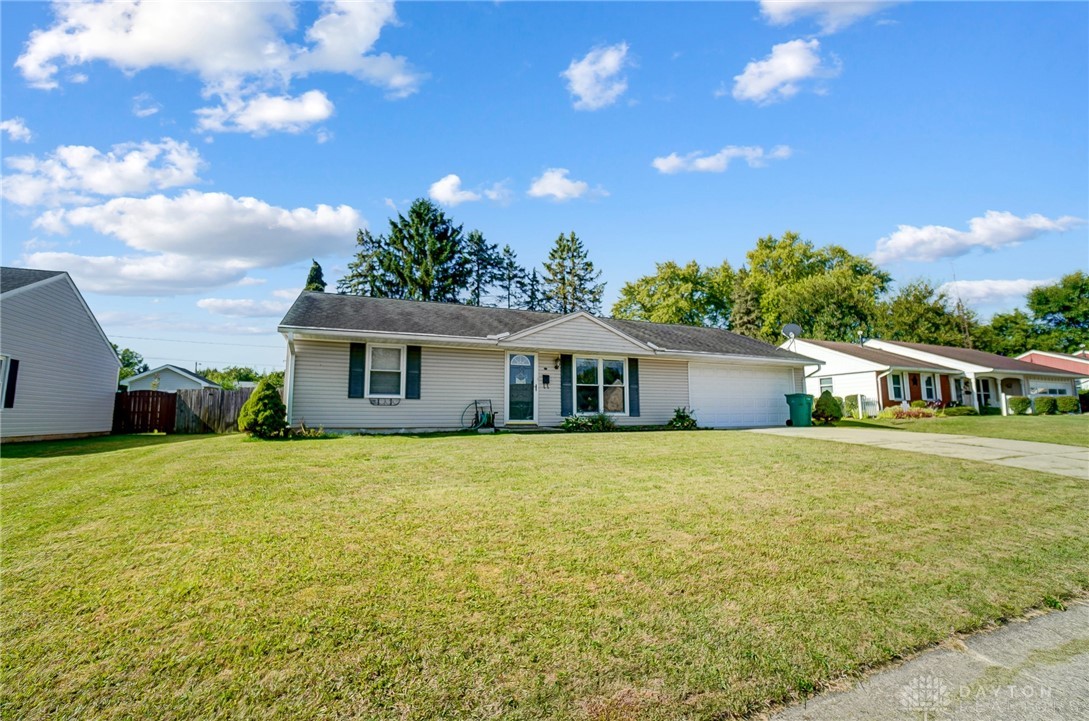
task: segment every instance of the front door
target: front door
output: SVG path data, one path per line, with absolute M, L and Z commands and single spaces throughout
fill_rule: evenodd
M 977 394 L 979 399 L 980 407 L 989 407 L 991 404 L 991 388 L 989 379 L 984 378 L 982 379 L 977 379 Z
M 509 353 L 507 364 L 507 422 L 518 423 L 531 423 L 536 422 L 537 415 L 536 370 L 536 356 L 528 353 Z

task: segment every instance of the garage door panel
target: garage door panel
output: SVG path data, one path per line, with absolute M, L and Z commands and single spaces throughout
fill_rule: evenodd
M 751 367 L 709 363 L 689 363 L 691 407 L 700 425 L 704 427 L 746 427 L 783 425 L 789 414 L 784 395 L 796 391 L 792 369 Z

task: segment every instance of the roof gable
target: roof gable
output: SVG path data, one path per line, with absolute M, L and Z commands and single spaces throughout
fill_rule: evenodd
M 165 372 L 172 372 L 187 379 L 198 383 L 205 387 L 210 387 L 219 388 L 219 385 L 198 374 L 181 367 L 171 364 L 165 364 L 160 366 L 124 379 L 120 382 L 124 385 L 127 385 L 134 381 Z
M 5 294 L 28 287 L 57 276 L 64 275 L 64 271 L 52 271 L 24 268 L 0 267 L 0 294 Z
M 897 341 L 878 341 L 882 344 L 909 352 L 927 354 L 944 359 L 951 364 L 960 367 L 969 366 L 973 369 L 979 369 L 984 372 L 991 371 L 1003 371 L 1026 374 L 1064 375 L 1073 377 L 1077 374 L 1051 369 L 1045 370 L 1039 365 L 979 350 Z
M 527 342 L 534 348 L 562 350 L 583 350 L 595 352 L 612 352 L 621 353 L 654 351 L 653 348 L 585 312 L 576 313 L 557 317 L 538 325 L 500 339 L 500 345 L 518 346 Z
M 852 343 L 805 339 L 796 339 L 797 343 L 808 344 L 816 348 L 818 353 L 822 350 L 829 351 L 870 363 L 882 369 L 902 368 L 916 370 L 937 371 L 945 373 L 961 373 L 957 369 L 912 357 L 898 354 L 877 348 L 863 346 Z

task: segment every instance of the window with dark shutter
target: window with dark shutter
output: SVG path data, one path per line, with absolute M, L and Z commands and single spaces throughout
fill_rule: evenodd
M 406 353 L 406 384 L 405 395 L 406 399 L 419 399 L 421 396 L 421 370 L 422 350 L 420 346 L 407 346 Z
M 350 345 L 348 392 L 348 398 L 364 398 L 364 393 L 366 355 L 366 344 L 360 344 L 354 343 Z

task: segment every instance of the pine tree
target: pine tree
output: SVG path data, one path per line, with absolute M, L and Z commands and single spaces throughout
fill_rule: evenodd
M 596 283 L 602 271 L 595 271 L 593 264 L 588 258 L 588 253 L 577 235 L 573 231 L 568 235 L 559 235 L 544 265 L 545 273 L 543 280 L 544 293 L 551 310 L 562 313 L 572 313 L 580 310 L 599 314 L 605 283 Z
M 383 248 L 377 255 L 379 266 L 393 289 L 403 291 L 398 297 L 420 301 L 457 302 L 459 294 L 469 287 L 470 269 L 465 250 L 465 242 L 460 225 L 454 226 L 439 207 L 427 199 L 420 198 L 413 202 L 406 216 L 399 214 L 397 221 L 390 220 L 390 229 Z
M 759 303 L 759 297 L 749 282 L 749 274 L 745 268 L 738 272 L 733 288 L 731 300 L 730 331 L 753 338 L 760 338 L 763 324 Z
M 538 311 L 544 311 L 548 310 L 548 302 L 544 293 L 542 280 L 537 270 L 533 269 L 531 273 L 521 287 L 522 299 L 521 307 L 527 310 Z
M 328 284 L 324 281 L 322 268 L 316 261 L 312 259 L 312 265 L 308 274 L 304 290 L 307 291 L 324 292 Z
M 469 265 L 468 296 L 467 304 L 477 306 L 483 305 L 490 289 L 500 278 L 500 272 L 502 260 L 496 244 L 488 243 L 481 232 L 473 229 L 466 238 L 466 257 Z
M 341 294 L 360 295 L 374 297 L 402 297 L 403 293 L 393 286 L 381 269 L 379 258 L 384 249 L 385 239 L 381 236 L 375 236 L 368 230 L 360 229 L 357 233 L 357 241 L 358 250 L 354 260 L 348 264 L 348 273 L 337 282 L 337 292 Z
M 516 308 L 521 306 L 524 300 L 524 292 L 526 288 L 527 278 L 526 270 L 517 262 L 517 256 L 509 245 L 505 245 L 500 254 L 495 285 L 497 292 L 498 306 L 509 308 Z

